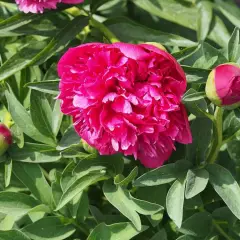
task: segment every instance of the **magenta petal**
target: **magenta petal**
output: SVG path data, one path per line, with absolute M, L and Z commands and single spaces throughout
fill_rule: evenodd
M 222 101 L 223 106 L 224 105 L 230 105 L 240 101 L 240 68 L 234 65 L 230 64 L 222 64 L 224 65 L 219 65 L 215 70 L 215 82 L 216 90 L 217 94 Z
M 182 117 L 184 120 L 184 124 L 180 130 L 178 136 L 176 137 L 176 141 L 178 141 L 180 143 L 184 144 L 188 144 L 192 143 L 192 136 L 190 127 L 187 114 L 184 106 L 182 104 L 181 106 Z
M 148 55 L 146 51 L 141 47 L 137 45 L 128 43 L 123 43 L 120 42 L 112 44 L 116 47 L 119 48 L 122 53 L 127 57 L 136 60 L 143 60 L 148 57 Z
M 39 0 L 15 0 L 18 5 L 19 5 L 19 9 L 24 12 L 27 13 L 31 12 L 32 13 L 43 13 L 45 9 L 55 9 L 57 8 L 57 4 L 61 2 L 69 4 L 76 4 L 84 2 L 84 0 L 49 0 L 45 1 Z
M 156 168 L 162 166 L 165 161 L 169 158 L 171 154 L 173 149 L 169 139 L 164 138 L 166 142 L 165 147 L 163 147 L 158 144 L 148 144 L 140 145 L 140 148 L 144 148 L 143 149 L 138 151 L 138 157 L 141 162 L 145 167 L 152 168 Z M 159 138 L 160 142 L 162 139 L 160 140 Z

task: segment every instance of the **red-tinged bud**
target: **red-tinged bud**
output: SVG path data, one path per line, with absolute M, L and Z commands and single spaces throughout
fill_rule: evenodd
M 240 67 L 237 65 L 233 63 L 227 63 L 218 66 L 214 69 L 212 71 L 209 75 L 206 85 L 206 94 L 207 96 L 215 105 L 227 107 L 232 109 L 233 108 L 240 106 Z
M 4 124 L 0 123 L 0 156 L 1 156 L 5 153 L 8 148 L 12 143 L 12 136 L 11 132 Z

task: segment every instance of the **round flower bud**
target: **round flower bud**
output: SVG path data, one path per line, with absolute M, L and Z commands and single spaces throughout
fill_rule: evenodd
M 240 105 L 240 67 L 237 65 L 233 63 L 228 63 L 217 66 L 215 69 L 214 68 L 211 72 L 207 80 L 206 87 L 206 94 L 207 96 L 215 105 L 220 106 L 228 107 L 232 108 L 237 107 Z
M 5 153 L 8 148 L 12 143 L 12 136 L 11 132 L 4 124 L 0 123 L 0 156 L 1 156 Z

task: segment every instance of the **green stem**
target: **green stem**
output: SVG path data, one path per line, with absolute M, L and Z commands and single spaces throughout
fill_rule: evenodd
M 213 225 L 216 229 L 216 231 L 217 229 L 219 233 L 228 240 L 233 240 L 219 225 L 215 220 L 212 220 Z
M 84 226 L 78 225 L 76 221 L 73 221 L 72 224 L 87 236 L 89 236 L 89 232 L 90 233 L 87 228 L 82 227 Z
M 215 219 L 212 219 L 212 223 L 216 230 L 223 236 L 228 240 L 233 240 L 221 227 Z M 198 210 L 201 212 L 208 212 L 203 208 L 205 207 L 200 207 Z
M 222 125 L 223 109 L 220 107 L 216 107 L 215 114 L 214 113 L 213 130 L 213 142 L 208 156 L 207 161 L 209 163 L 214 163 L 216 160 L 220 149 L 222 145 Z
M 53 213 L 54 215 L 62 218 L 62 220 L 63 218 L 65 222 L 68 222 L 72 224 L 73 225 L 83 233 L 87 236 L 89 236 L 89 232 L 90 233 L 88 229 L 87 228 L 86 226 L 85 228 L 85 224 L 82 224 L 82 226 L 77 223 L 75 219 L 70 219 L 59 213 Z
M 106 26 L 100 22 L 96 20 L 91 17 L 90 20 L 90 25 L 94 27 L 95 28 L 99 29 L 111 43 L 120 42 L 120 41 Z

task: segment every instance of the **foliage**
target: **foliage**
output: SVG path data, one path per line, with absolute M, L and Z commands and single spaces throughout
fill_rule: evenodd
M 11 128 L 14 138 L 14 143 L 5 155 L 0 157 L 0 239 L 37 240 L 85 239 L 90 240 L 125 240 L 129 239 L 148 240 L 184 239 L 195 240 L 240 239 L 240 190 L 239 186 L 240 150 L 240 126 L 239 109 L 229 110 L 216 107 L 206 98 L 204 89 L 208 74 L 216 66 L 230 61 L 240 63 L 239 33 L 240 23 L 240 10 L 233 1 L 211 0 L 86 0 L 84 4 L 75 6 L 62 5 L 55 11 L 49 11 L 39 15 L 19 13 L 14 1 L 0 0 L 0 121 L 6 122 L 10 113 L 12 119 Z M 164 45 L 182 66 L 187 76 L 188 90 L 182 99 L 189 112 L 194 143 L 186 146 L 178 145 L 175 152 L 164 166 L 153 170 L 146 169 L 137 161 L 120 155 L 106 156 L 99 156 L 96 152 L 86 148 L 73 129 L 71 119 L 60 112 L 60 105 L 57 99 L 59 78 L 56 72 L 56 63 L 67 48 L 89 42 L 112 42 L 113 35 L 124 42 L 158 42 Z

